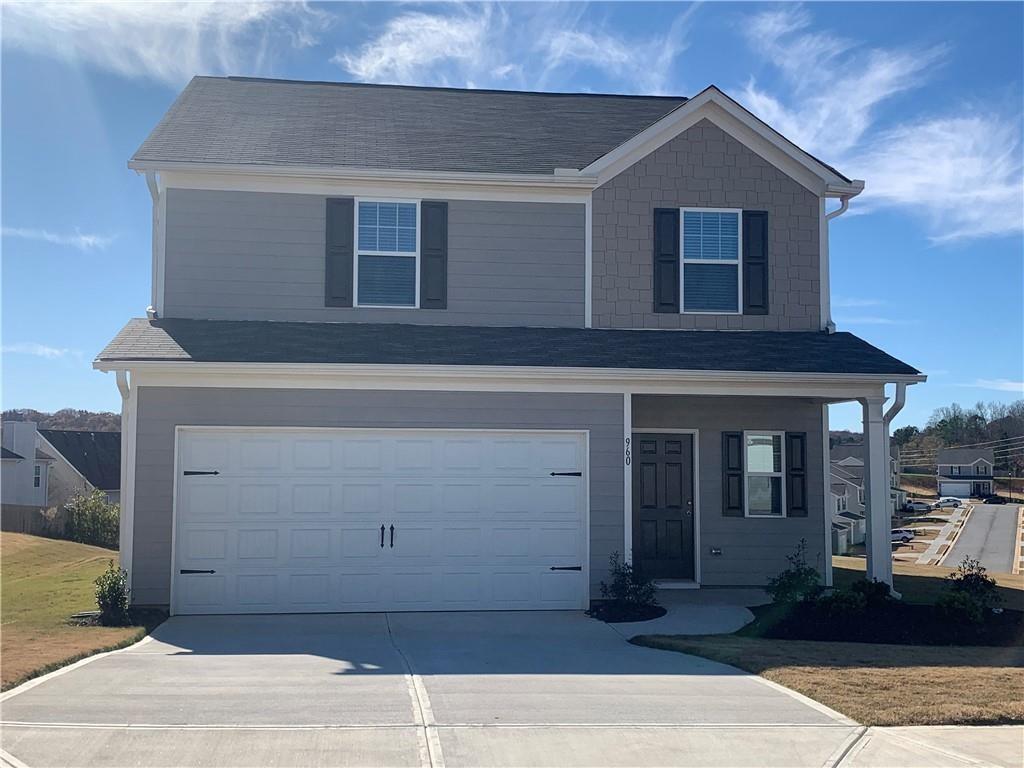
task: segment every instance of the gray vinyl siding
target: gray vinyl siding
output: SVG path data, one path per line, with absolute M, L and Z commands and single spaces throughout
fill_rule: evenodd
M 436 310 L 325 307 L 324 295 L 325 265 L 325 199 L 322 195 L 169 189 L 167 193 L 164 317 L 302 321 L 393 322 L 427 324 L 581 327 L 584 319 L 585 219 L 583 204 L 449 200 L 448 309 Z
M 564 429 L 589 430 L 590 557 L 592 598 L 599 596 L 598 583 L 607 577 L 608 556 L 623 546 L 622 395 L 598 394 L 415 392 L 334 390 L 175 388 L 138 387 L 138 403 L 132 599 L 137 605 L 166 605 L 169 601 L 175 427 L 181 425 L 516 429 Z
M 819 198 L 706 119 L 701 121 L 600 186 L 593 194 L 593 301 L 594 327 L 747 330 L 815 330 L 820 329 Z M 765 315 L 655 313 L 653 290 L 653 212 L 655 208 L 710 207 L 768 211 L 769 236 L 769 313 Z
M 807 541 L 809 562 L 824 574 L 824 559 L 824 490 L 821 405 L 804 399 L 779 398 L 636 395 L 632 401 L 633 430 L 678 428 L 699 430 L 699 513 L 701 558 L 701 584 L 707 586 L 761 585 L 787 566 L 785 556 L 793 551 L 802 537 Z M 807 432 L 806 452 L 808 517 L 778 519 L 723 517 L 722 512 L 721 432 L 757 429 Z M 721 556 L 710 555 L 711 548 L 721 548 Z

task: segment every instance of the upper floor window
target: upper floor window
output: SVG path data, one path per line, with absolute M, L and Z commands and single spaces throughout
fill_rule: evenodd
M 681 311 L 685 313 L 739 313 L 742 304 L 740 275 L 742 246 L 741 239 L 741 211 L 733 209 L 717 209 L 707 208 L 695 209 L 683 208 L 681 212 L 681 244 L 682 266 L 680 271 L 681 289 Z
M 959 465 L 951 465 L 950 468 L 950 474 L 953 475 L 959 475 L 960 473 L 960 469 L 961 469 Z
M 981 475 L 985 475 L 989 472 L 987 466 L 984 462 L 980 462 L 980 463 L 976 465 L 976 474 Z
M 34 465 L 33 480 L 33 488 L 41 488 L 42 466 L 38 464 Z
M 357 200 L 356 229 L 357 257 L 355 261 L 356 304 L 360 306 L 395 307 L 417 307 L 419 272 L 419 205 L 418 201 Z
M 785 517 L 783 440 L 784 432 L 746 432 L 745 437 L 745 454 L 747 517 Z

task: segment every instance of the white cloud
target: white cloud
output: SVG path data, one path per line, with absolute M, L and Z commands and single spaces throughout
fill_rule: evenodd
M 777 94 L 750 80 L 739 96 L 747 107 L 806 150 L 835 164 L 852 176 L 866 179 L 866 190 L 853 205 L 855 213 L 891 205 L 923 218 L 934 242 L 1019 233 L 1024 229 L 1024 180 L 1022 176 L 1020 114 L 1004 115 L 990 105 L 952 104 L 950 115 L 906 120 L 886 128 L 879 127 L 881 105 L 899 94 L 922 85 L 948 52 L 944 45 L 882 49 L 870 48 L 827 31 L 815 30 L 809 10 L 797 5 L 764 11 L 743 21 L 749 44 L 781 75 Z
M 116 239 L 116 235 L 103 235 L 83 233 L 76 228 L 74 234 L 62 234 L 43 229 L 11 227 L 4 226 L 0 231 L 3 236 L 45 242 L 57 245 L 68 246 L 84 251 L 102 250 L 106 248 Z
M 78 353 L 70 349 L 53 347 L 34 342 L 21 342 L 8 345 L 3 345 L 0 351 L 6 354 L 21 354 L 50 359 L 57 359 L 66 357 L 70 355 L 77 355 Z
M 1024 396 L 1024 381 L 1016 381 L 1001 378 L 997 379 L 976 379 L 973 383 L 964 385 L 979 388 L 1000 391 L 1017 393 Z
M 618 88 L 656 94 L 672 89 L 675 60 L 685 47 L 685 30 L 694 6 L 678 15 L 666 33 L 635 40 L 582 21 L 580 7 L 566 5 L 488 4 L 480 6 L 461 6 L 452 12 L 407 11 L 388 20 L 379 35 L 353 50 L 339 50 L 330 60 L 361 81 L 409 84 L 481 87 L 494 86 L 557 90 L 558 84 L 573 82 L 573 89 L 580 91 L 578 69 L 593 68 Z
M 329 22 L 329 16 L 300 2 L 108 2 L 32 2 L 4 4 L 3 16 L 3 43 L 30 51 L 86 64 L 127 77 L 141 77 L 179 86 L 196 74 L 252 74 L 261 72 L 278 49 L 307 47 L 315 42 L 318 28 Z
M 880 306 L 883 302 L 876 299 L 837 296 L 832 298 L 831 304 L 833 308 L 860 308 Z

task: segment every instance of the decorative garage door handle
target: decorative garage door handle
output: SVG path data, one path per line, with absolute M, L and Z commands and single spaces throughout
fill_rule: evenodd
M 393 548 L 394 546 L 394 537 L 395 529 L 394 525 L 390 525 L 390 547 Z
M 576 471 L 574 472 L 551 472 L 549 476 L 565 476 L 582 477 L 582 471 Z
M 383 548 L 384 546 L 385 529 L 385 525 L 383 523 L 380 528 L 380 547 Z
M 216 475 L 220 475 L 219 471 L 210 471 L 188 470 L 184 470 L 183 474 L 186 476 Z
M 576 566 L 554 566 L 550 567 L 550 571 L 581 571 L 582 567 L 578 565 Z
M 213 570 L 184 569 L 182 569 L 178 572 L 181 574 L 213 574 L 217 571 Z

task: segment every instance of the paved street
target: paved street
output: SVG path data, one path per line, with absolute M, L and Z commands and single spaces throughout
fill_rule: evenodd
M 974 507 L 958 540 L 943 562 L 945 566 L 954 567 L 966 556 L 978 559 L 985 568 L 992 572 L 1011 573 L 1016 537 L 1016 529 L 1019 504 L 989 505 L 979 504 Z

